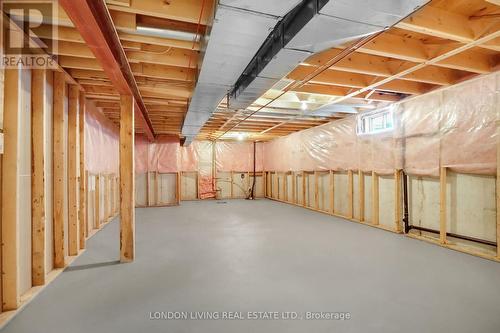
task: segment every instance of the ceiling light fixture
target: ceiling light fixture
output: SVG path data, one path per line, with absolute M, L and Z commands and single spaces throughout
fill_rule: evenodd
M 306 102 L 304 101 L 302 101 L 301 104 L 301 110 L 303 111 L 307 110 L 308 106 Z

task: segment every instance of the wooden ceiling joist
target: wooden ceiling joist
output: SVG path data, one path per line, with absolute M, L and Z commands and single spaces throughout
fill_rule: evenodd
M 136 104 L 137 123 L 141 124 L 147 136 L 150 140 L 154 140 L 154 131 L 141 95 L 124 52 L 108 11 L 104 3 L 100 1 L 80 0 L 60 0 L 59 2 L 93 53 L 120 94 L 133 96 Z
M 193 23 L 197 23 L 200 18 L 200 12 L 202 11 L 203 1 L 195 0 L 169 1 L 145 0 L 131 0 L 130 6 L 120 6 L 111 3 L 107 0 L 109 8 L 116 11 L 121 11 L 130 13 L 162 18 Z M 213 5 L 212 1 L 205 1 L 205 7 L 200 21 L 202 25 L 207 25 L 209 21 L 213 9 Z

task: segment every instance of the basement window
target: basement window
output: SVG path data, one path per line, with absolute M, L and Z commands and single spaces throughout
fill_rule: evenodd
M 394 117 L 392 108 L 386 108 L 384 109 L 378 110 L 363 114 L 358 116 L 357 133 L 358 135 L 362 135 L 375 134 L 383 132 L 392 131 L 394 127 Z

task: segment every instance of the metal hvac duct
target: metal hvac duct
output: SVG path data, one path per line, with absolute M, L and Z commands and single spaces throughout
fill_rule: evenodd
M 259 0 L 219 0 L 219 5 L 216 11 L 197 85 L 181 132 L 186 138 L 186 145 L 191 142 L 225 96 L 229 95 L 229 106 L 237 110 L 246 108 L 313 53 L 319 52 L 380 31 L 393 25 L 428 2 L 429 0 L 285 0 L 278 1 Z

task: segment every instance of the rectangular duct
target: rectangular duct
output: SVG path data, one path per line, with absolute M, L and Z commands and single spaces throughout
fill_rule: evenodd
M 229 93 L 229 107 L 233 109 L 245 109 L 298 65 L 314 53 L 349 42 L 380 31 L 393 25 L 428 2 L 430 0 L 334 0 L 284 0 L 280 1 L 258 0 L 219 0 L 219 5 L 217 9 L 197 85 L 182 130 L 187 142 L 191 142 L 225 96 Z

